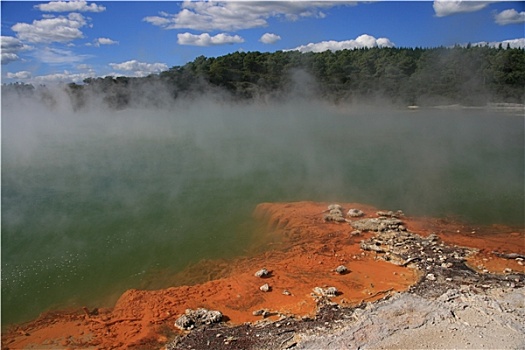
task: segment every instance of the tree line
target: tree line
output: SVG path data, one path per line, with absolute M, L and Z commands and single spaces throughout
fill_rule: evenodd
M 140 78 L 111 76 L 85 79 L 82 84 L 71 83 L 64 87 L 75 109 L 83 108 L 94 95 L 112 108 L 124 108 L 137 105 L 160 105 L 169 100 L 199 96 L 212 92 L 222 94 L 234 100 L 280 100 L 294 96 L 323 99 L 333 102 L 373 102 L 379 100 L 398 105 L 428 105 L 445 104 L 484 105 L 489 102 L 525 103 L 525 50 L 521 49 L 470 45 L 448 48 L 367 48 L 347 50 L 302 53 L 298 51 L 256 52 L 237 52 L 218 57 L 200 57 L 182 66 L 175 66 L 166 71 Z M 3 85 L 3 90 L 15 90 L 19 93 L 33 93 L 40 89 L 24 84 Z

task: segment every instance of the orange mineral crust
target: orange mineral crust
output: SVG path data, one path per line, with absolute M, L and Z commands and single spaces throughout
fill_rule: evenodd
M 525 230 L 522 228 L 514 228 L 501 225 L 479 226 L 474 226 L 459 222 L 447 220 L 430 218 L 417 218 L 411 219 L 410 229 L 415 232 L 423 236 L 433 233 L 437 234 L 446 244 L 472 248 L 478 251 L 467 258 L 467 265 L 480 272 L 487 272 L 500 274 L 513 272 L 525 273 L 525 261 L 520 258 L 513 258 L 512 253 L 525 256 Z
M 363 252 L 359 245 L 361 240 L 371 237 L 373 233 L 357 233 L 347 222 L 326 222 L 323 218 L 329 203 L 296 202 L 292 203 L 265 203 L 258 205 L 254 212 L 255 218 L 268 224 L 250 255 L 227 261 L 204 261 L 177 275 L 173 285 L 194 281 L 187 285 L 152 291 L 129 290 L 122 295 L 113 308 L 93 310 L 83 308 L 78 310 L 46 313 L 36 320 L 22 325 L 10 327 L 2 336 L 2 349 L 36 348 L 41 349 L 79 348 L 86 349 L 147 347 L 152 348 L 160 347 L 178 331 L 174 326 L 175 320 L 188 309 L 203 308 L 221 311 L 227 321 L 233 324 L 258 321 L 263 317 L 252 315 L 255 310 L 267 309 L 271 318 L 277 318 L 281 315 L 305 316 L 314 314 L 317 306 L 311 291 L 316 287 L 335 287 L 340 292 L 332 301 L 349 306 L 379 299 L 393 292 L 406 290 L 418 280 L 418 271 L 379 260 L 374 252 Z M 408 230 L 425 235 L 436 233 L 447 243 L 473 247 L 490 255 L 492 251 L 505 252 L 515 251 L 516 245 L 523 241 L 523 232 L 507 232 L 502 228 L 490 235 L 480 233 L 473 239 L 456 231 L 463 230 L 457 224 L 431 219 L 402 218 Z M 364 217 L 376 217 L 377 209 L 358 203 L 340 203 L 344 209 L 357 208 L 364 212 Z M 499 257 L 493 254 L 491 261 L 514 265 L 510 268 L 519 272 L 519 261 Z M 266 277 L 255 277 L 255 272 L 264 268 L 270 272 Z M 349 270 L 341 275 L 334 270 L 341 264 Z M 259 288 L 268 283 L 268 292 Z M 490 269 L 489 259 L 483 265 Z

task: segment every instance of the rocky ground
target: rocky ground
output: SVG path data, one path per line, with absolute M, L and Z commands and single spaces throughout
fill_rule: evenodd
M 383 349 L 402 348 L 525 348 L 525 231 L 498 226 L 475 227 L 439 219 L 405 217 L 402 212 L 378 211 L 374 208 L 354 203 L 339 204 L 299 202 L 261 204 L 255 211 L 256 218 L 268 222 L 269 236 L 262 239 L 269 247 L 253 255 L 226 262 L 212 261 L 199 264 L 175 278 L 188 284 L 163 290 L 148 291 L 130 290 L 123 294 L 113 308 L 50 312 L 29 323 L 10 327 L 2 336 L 2 349 L 348 349 L 365 348 Z M 202 283 L 196 275 L 204 270 L 210 278 Z
M 400 293 L 387 300 L 371 303 L 363 309 L 354 310 L 351 320 L 336 329 L 329 331 L 311 330 L 298 335 L 295 349 L 448 349 L 456 348 L 469 349 L 523 349 L 525 345 L 525 321 L 524 288 L 508 288 L 480 289 L 472 285 L 463 285 L 449 290 L 438 297 L 426 297 L 411 293 Z
M 435 234 L 424 237 L 408 231 L 399 216 L 392 212 L 379 212 L 378 218 L 364 219 L 356 221 L 346 220 L 356 229 L 376 232 L 375 236 L 361 242 L 361 249 L 378 253 L 378 258 L 403 266 L 409 265 L 420 272 L 421 279 L 407 291 L 388 295 L 380 301 L 365 302 L 356 307 L 344 307 L 331 301 L 329 296 L 317 297 L 318 309 L 315 317 L 298 319 L 283 317 L 278 321 L 247 324 L 232 328 L 219 325 L 208 326 L 178 337 L 167 345 L 167 349 L 198 349 L 202 348 L 229 349 L 388 349 L 404 348 L 422 349 L 451 348 L 480 349 L 512 349 L 525 348 L 525 275 L 507 269 L 505 274 L 494 274 L 476 271 L 465 264 L 466 257 L 475 250 L 446 244 Z M 342 222 L 340 213 L 332 211 L 323 218 L 329 222 Z M 506 257 L 523 261 L 522 254 L 507 254 Z
M 445 349 L 457 348 L 470 349 L 521 349 L 525 347 L 525 329 L 523 321 L 525 317 L 524 295 L 525 291 L 524 287 L 480 289 L 472 285 L 463 285 L 456 289 L 450 289 L 438 297 L 426 297 L 411 293 L 399 293 L 389 298 L 379 301 L 365 304 L 357 308 L 342 308 L 336 304 L 324 304 L 314 319 L 299 320 L 287 319 L 255 325 L 249 324 L 232 328 L 219 325 L 196 330 L 183 337 L 178 338 L 168 344 L 167 349 L 312 349 Z

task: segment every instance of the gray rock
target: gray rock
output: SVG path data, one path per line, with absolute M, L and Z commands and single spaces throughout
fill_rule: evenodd
M 396 348 L 417 349 L 437 349 L 462 348 L 477 349 L 486 348 L 511 349 L 522 348 L 525 343 L 525 326 L 523 322 L 525 315 L 525 305 L 523 301 L 524 288 L 508 290 L 495 289 L 484 292 L 478 290 L 466 291 L 451 290 L 436 299 L 429 299 L 407 293 L 397 294 L 390 298 L 369 305 L 364 309 L 355 309 L 352 320 L 333 330 L 318 330 L 296 334 L 296 344 L 293 349 L 313 350 L 322 349 L 392 349 Z
M 389 218 L 382 217 L 376 218 L 363 219 L 351 222 L 350 224 L 354 229 L 362 231 L 374 231 L 379 232 L 389 230 L 399 231 L 399 227 L 402 223 L 402 221 L 396 218 Z
M 271 286 L 270 288 L 269 284 L 265 283 L 267 284 L 262 285 L 260 288 L 261 291 L 265 292 L 269 292 L 271 290 Z
M 375 241 L 371 243 L 367 241 L 361 241 L 360 245 L 361 249 L 368 251 L 374 251 L 380 253 L 384 253 L 388 251 L 388 246 L 381 244 L 383 243 L 379 241 Z
M 178 328 L 182 330 L 188 330 L 203 324 L 208 325 L 208 324 L 217 323 L 221 321 L 223 316 L 220 311 L 213 310 L 209 310 L 202 308 L 200 308 L 195 310 L 189 309 L 186 310 L 184 315 L 182 315 L 176 320 L 174 325 Z
M 330 214 L 336 216 L 343 216 L 343 214 L 341 210 L 339 209 L 332 209 L 331 211 L 330 209 Z
M 380 217 L 390 217 L 394 218 L 403 217 L 404 215 L 403 211 L 399 210 L 395 211 L 397 212 L 389 211 L 380 211 L 376 212 L 376 215 Z
M 320 287 L 315 287 L 313 290 L 314 293 L 320 296 L 327 297 L 333 297 L 337 296 L 338 292 L 337 288 L 335 287 L 322 288 Z
M 343 217 L 342 207 L 338 204 L 330 204 L 328 207 L 329 214 L 325 214 L 323 218 L 325 222 L 344 222 L 345 220 L 344 215 Z
M 426 275 L 426 278 L 431 281 L 435 281 L 436 279 L 435 275 L 431 273 L 430 273 Z
M 255 274 L 256 277 L 261 277 L 259 278 L 265 277 L 269 275 L 269 271 L 267 269 L 263 268 L 263 269 L 257 271 Z
M 338 266 L 335 270 L 338 274 L 343 274 L 347 272 L 348 270 L 346 266 L 342 265 Z
M 347 216 L 350 217 L 360 217 L 364 216 L 364 212 L 358 209 L 356 209 L 352 208 L 354 209 L 349 209 L 348 213 L 347 211 Z
M 199 309 L 204 311 L 205 312 L 200 315 L 200 319 L 201 323 L 206 324 L 208 324 L 217 323 L 221 321 L 223 316 L 221 312 L 219 311 L 213 310 Z
M 325 222 L 344 222 L 346 221 L 344 217 L 340 215 L 336 215 L 328 214 L 323 217 L 323 218 Z
M 342 206 L 338 204 L 331 204 L 328 206 L 328 210 L 340 210 L 340 211 L 342 210 Z
M 186 330 L 191 329 L 193 328 L 195 323 L 193 319 L 186 315 L 182 315 L 176 320 L 174 325 L 178 328 L 182 330 Z
M 258 309 L 260 310 L 253 311 L 252 315 L 253 314 L 255 316 L 263 316 L 265 318 L 270 315 L 270 311 L 267 309 Z

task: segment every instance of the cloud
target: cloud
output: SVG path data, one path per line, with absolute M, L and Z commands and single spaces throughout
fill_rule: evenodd
M 1 36 L 1 48 L 2 52 L 15 53 L 23 49 L 23 43 L 18 39 L 14 37 L 8 36 Z
M 86 20 L 80 13 L 70 13 L 67 17 L 63 16 L 49 18 L 45 18 L 41 20 L 34 20 L 32 24 L 24 23 L 18 23 L 12 26 L 11 29 L 16 32 L 19 39 L 34 43 L 68 42 L 83 37 L 83 33 L 78 29 L 86 25 Z
M 141 77 L 160 72 L 168 69 L 167 65 L 163 63 L 150 63 L 140 62 L 136 60 L 131 60 L 126 62 L 118 63 L 110 63 L 109 66 L 114 69 L 118 71 L 132 72 L 133 76 L 137 77 Z
M 162 13 L 161 16 L 148 16 L 144 18 L 143 17 L 143 21 L 153 24 L 153 25 L 165 28 L 169 27 L 172 22 L 172 17 L 174 16 L 166 13 Z
M 472 1 L 450 0 L 434 0 L 433 6 L 435 13 L 437 17 L 442 17 L 459 13 L 474 12 L 482 9 L 489 5 L 492 1 Z
M 8 64 L 12 62 L 20 60 L 20 58 L 17 54 L 13 53 L 6 53 L 2 52 L 1 55 L 1 64 L 4 65 Z
M 20 72 L 13 73 L 9 72 L 6 74 L 7 78 L 11 79 L 24 80 L 30 79 L 32 75 L 31 72 L 27 71 L 18 71 Z
M 78 83 L 82 81 L 87 78 L 94 78 L 95 74 L 93 70 L 89 70 L 88 72 L 80 73 L 73 73 L 66 70 L 61 73 L 56 73 L 45 75 L 35 76 L 33 77 L 32 73 L 28 71 L 21 71 L 13 73 L 10 72 L 6 73 L 6 78 L 15 80 L 20 81 L 24 81 L 28 83 L 38 84 L 55 83 L 68 83 L 73 82 Z
M 20 60 L 18 53 L 21 51 L 30 49 L 30 47 L 25 45 L 18 39 L 14 37 L 8 36 L 1 36 L 1 64 L 4 65 L 14 61 Z
M 62 49 L 50 47 L 45 47 L 35 50 L 31 55 L 39 61 L 48 64 L 60 65 L 61 64 L 71 64 L 75 63 L 80 62 L 90 57 L 90 55 L 79 55 L 74 53 L 73 51 Z
M 120 43 L 118 42 L 108 38 L 95 38 L 97 39 L 93 40 L 93 43 L 87 43 L 86 46 L 92 46 L 99 47 L 102 45 L 116 45 Z
M 495 15 L 495 22 L 500 25 L 516 24 L 520 24 L 525 23 L 525 12 L 522 12 L 524 11 L 518 13 L 515 9 L 508 9 L 496 14 Z
M 78 0 L 74 1 L 52 1 L 48 3 L 33 6 L 43 12 L 102 12 L 106 10 L 105 6 L 99 5 L 94 4 L 96 3 L 87 4 L 87 1 L 82 0 Z
M 290 21 L 295 21 L 301 18 L 311 17 L 318 18 L 323 18 L 327 16 L 320 9 L 341 6 L 355 5 L 355 2 L 326 1 L 270 1 L 266 2 L 258 1 L 213 2 L 209 1 L 183 1 L 181 11 L 176 14 L 162 12 L 157 16 L 148 16 L 142 20 L 165 29 L 187 29 L 203 31 L 212 31 L 216 30 L 231 31 L 268 26 L 267 19 L 272 18 L 283 18 Z
M 314 52 L 322 52 L 328 50 L 332 51 L 336 51 L 345 49 L 349 49 L 379 47 L 393 47 L 396 45 L 387 38 L 380 38 L 376 39 L 375 37 L 365 34 L 363 34 L 355 39 L 343 41 L 324 41 L 317 43 L 311 43 L 297 47 L 287 51 Z
M 244 42 L 244 39 L 238 35 L 233 36 L 223 33 L 218 34 L 214 36 L 211 36 L 207 33 L 203 33 L 199 35 L 195 35 L 190 33 L 180 33 L 176 35 L 178 39 L 178 44 L 183 45 L 203 46 L 222 45 L 229 44 L 240 43 Z
M 97 41 L 100 45 L 111 45 L 118 44 L 118 41 L 115 41 L 108 38 L 98 38 Z
M 31 79 L 31 82 L 38 83 L 67 83 L 72 82 L 79 83 L 88 78 L 95 78 L 94 72 L 80 73 L 72 73 L 67 70 L 62 73 L 57 73 L 39 76 L 36 76 Z
M 93 68 L 90 65 L 86 64 L 80 64 L 76 66 L 77 69 L 84 70 L 90 70 Z
M 507 46 L 510 46 L 510 48 L 520 48 L 525 49 L 525 38 L 517 38 L 515 39 L 505 40 L 501 41 L 489 42 L 485 42 L 485 41 L 472 44 L 474 46 L 484 46 L 497 47 L 501 44 L 503 48 L 507 48 Z
M 273 44 L 279 40 L 281 40 L 281 37 L 278 35 L 271 33 L 264 33 L 259 40 L 261 42 L 265 44 Z

